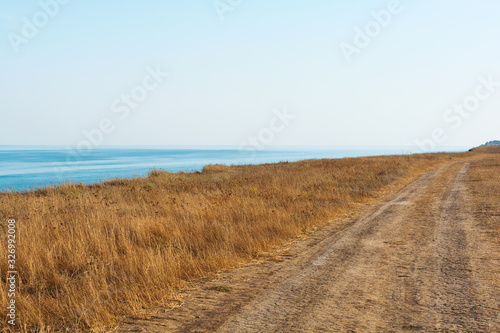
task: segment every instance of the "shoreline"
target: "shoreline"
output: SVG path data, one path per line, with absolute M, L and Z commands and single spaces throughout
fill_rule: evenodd
M 360 158 L 378 156 L 403 156 L 423 154 L 456 153 L 462 153 L 467 151 L 465 150 L 444 152 L 419 153 L 409 154 L 404 153 L 399 154 L 394 150 L 385 154 L 380 152 L 382 148 L 368 150 L 343 150 L 339 149 L 330 151 L 320 151 L 312 150 L 306 153 L 316 152 L 318 157 L 295 158 L 291 157 L 288 161 L 284 158 L 276 157 L 260 157 L 272 159 L 268 161 L 262 161 L 255 157 L 247 158 L 247 160 L 242 160 L 240 164 L 230 163 L 212 163 L 209 161 L 205 164 L 188 165 L 188 160 L 184 167 L 172 162 L 172 166 L 168 169 L 156 167 L 142 167 L 137 169 L 137 173 L 130 175 L 124 175 L 123 171 L 116 171 L 103 177 L 105 178 L 89 180 L 89 176 L 80 180 L 77 176 L 73 176 L 67 175 L 73 172 L 75 174 L 89 172 L 83 166 L 67 164 L 63 162 L 52 162 L 52 165 L 47 165 L 45 168 L 51 167 L 54 179 L 47 181 L 37 181 L 41 184 L 31 185 L 23 184 L 35 175 L 39 178 L 38 173 L 31 173 L 25 174 L 28 180 L 24 181 L 18 179 L 23 179 L 22 175 L 13 175 L 5 174 L 0 177 L 11 177 L 10 183 L 3 185 L 0 184 L 0 193 L 25 193 L 40 190 L 47 188 L 69 185 L 85 185 L 89 186 L 104 183 L 108 181 L 119 179 L 130 179 L 147 177 L 148 173 L 153 170 L 159 170 L 174 173 L 180 172 L 189 173 L 201 172 L 206 165 L 215 164 L 221 164 L 231 166 L 236 165 L 261 165 L 282 163 L 285 162 L 292 163 L 316 159 L 321 159 Z M 267 154 L 293 153 L 300 154 L 304 152 L 298 150 L 286 151 L 277 150 L 264 152 Z M 192 150 L 192 152 L 198 152 L 202 155 L 208 152 L 215 152 L 219 150 Z M 185 151 L 182 149 L 160 149 L 161 152 L 169 152 L 173 151 L 180 152 Z M 327 153 L 336 154 L 343 153 L 343 156 L 324 157 Z M 222 150 L 222 152 L 235 154 L 239 152 L 238 150 Z M 132 150 L 125 148 L 121 152 L 127 152 Z M 120 170 L 126 168 L 126 165 L 121 165 Z M 394 147 L 390 149 L 402 149 L 399 147 Z M 106 168 L 101 171 L 106 173 Z M 135 148 L 133 151 L 139 151 Z M 116 148 L 108 148 L 112 150 Z M 182 155 L 179 159 L 183 159 Z M 197 157 L 201 159 L 204 157 Z

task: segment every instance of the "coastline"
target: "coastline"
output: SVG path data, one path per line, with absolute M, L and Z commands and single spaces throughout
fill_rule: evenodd
M 3 150 L 0 146 L 0 191 L 7 192 L 11 190 L 25 192 L 35 189 L 66 183 L 96 184 L 107 180 L 140 177 L 145 177 L 153 168 L 170 172 L 200 172 L 205 165 L 213 164 L 236 165 L 254 165 L 285 162 L 295 162 L 310 159 L 321 159 L 355 157 L 398 155 L 406 155 L 413 150 L 409 147 L 308 147 L 286 146 L 269 147 L 264 151 L 240 151 L 236 147 L 214 146 L 210 148 L 198 146 L 175 148 L 171 147 L 109 146 L 94 150 L 85 155 L 74 155 L 71 151 L 59 146 L 27 146 L 20 150 L 18 146 L 11 146 L 12 149 Z M 465 147 L 448 147 L 448 152 L 464 152 L 469 149 Z

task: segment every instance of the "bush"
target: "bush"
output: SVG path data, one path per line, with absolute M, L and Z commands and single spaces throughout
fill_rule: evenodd
M 225 165 L 215 164 L 211 164 L 205 166 L 202 171 L 204 173 L 210 173 L 225 172 L 230 170 L 230 167 Z

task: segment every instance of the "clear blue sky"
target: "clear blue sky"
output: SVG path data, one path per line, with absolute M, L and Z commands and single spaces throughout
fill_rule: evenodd
M 476 145 L 492 139 L 500 139 L 500 86 L 484 98 L 488 88 L 478 88 L 480 76 L 500 82 L 500 44 L 498 40 L 500 4 L 497 0 L 470 1 L 464 0 L 401 0 L 397 12 L 391 15 L 390 23 L 369 37 L 370 43 L 347 61 L 341 46 L 355 46 L 357 28 L 375 27 L 372 12 L 388 11 L 390 1 L 366 0 L 347 1 L 303 0 L 220 0 L 75 1 L 70 1 L 48 15 L 39 1 L 0 0 L 0 145 L 33 144 L 75 145 L 85 138 L 82 131 L 96 129 L 104 118 L 112 121 L 113 130 L 103 134 L 102 145 L 237 145 L 269 127 L 275 116 L 274 109 L 285 109 L 296 117 L 273 134 L 270 145 L 413 145 L 416 140 L 428 140 L 436 128 L 441 129 L 442 145 Z M 113 111 L 112 104 L 144 81 L 149 69 L 159 68 L 170 74 L 126 117 Z M 464 115 L 445 112 L 473 95 L 477 89 L 482 89 L 480 105 Z M 23 37 L 26 21 L 34 22 L 35 16 L 41 26 L 36 35 L 13 47 L 12 36 Z

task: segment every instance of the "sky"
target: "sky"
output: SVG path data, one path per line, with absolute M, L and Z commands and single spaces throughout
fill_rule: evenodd
M 393 0 L 389 1 L 367 0 L 344 1 L 334 0 L 150 0 L 140 1 L 0 0 L 0 145 L 232 145 L 414 146 L 475 146 L 500 137 L 500 45 L 498 41 L 500 2 L 493 0 Z

